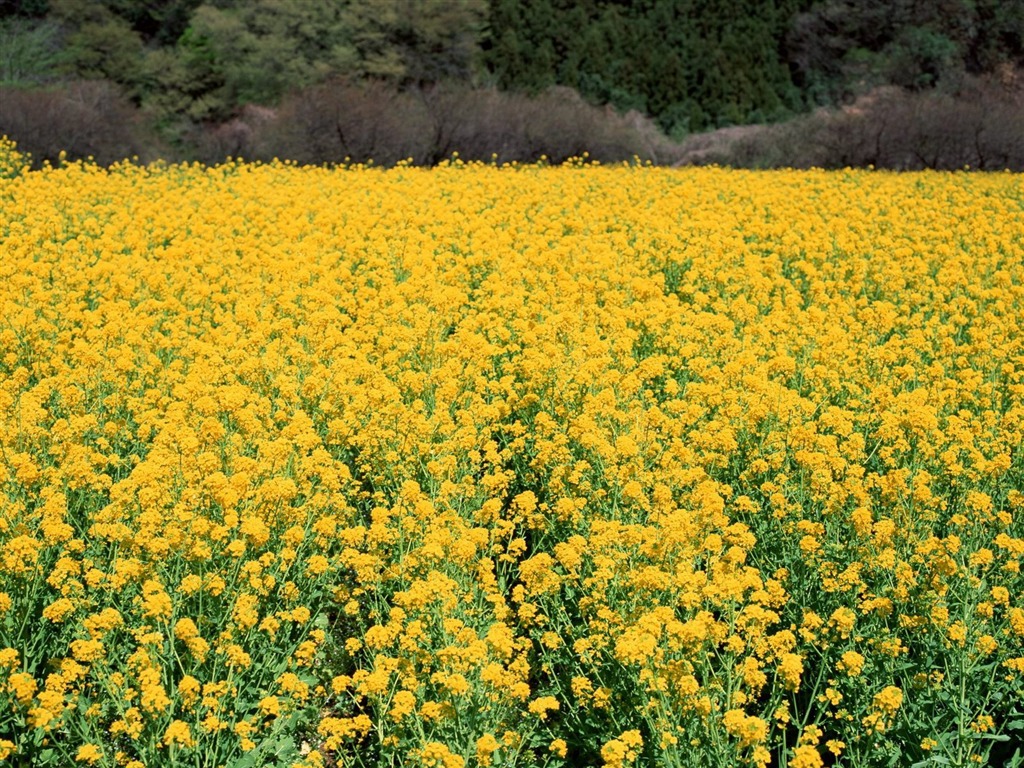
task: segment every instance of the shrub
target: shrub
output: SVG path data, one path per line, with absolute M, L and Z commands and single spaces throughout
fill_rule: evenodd
M 380 164 L 389 165 L 410 157 L 421 159 L 428 151 L 427 115 L 422 104 L 410 94 L 402 93 L 375 81 L 361 86 L 342 81 L 294 92 L 286 98 L 272 119 L 255 132 L 252 147 L 256 156 L 268 159 L 274 156 L 303 163 L 365 162 L 371 159 Z
M 628 160 L 636 156 L 655 161 L 668 145 L 667 140 L 648 122 L 637 114 L 620 115 L 613 110 L 589 105 L 572 89 L 554 88 L 536 97 L 487 89 L 473 89 L 438 86 L 401 92 L 378 82 L 358 86 L 345 81 L 298 91 L 286 99 L 272 119 L 255 129 L 249 140 L 254 156 L 288 158 L 302 163 L 363 162 L 371 160 L 382 166 L 411 158 L 416 164 L 434 165 L 457 153 L 465 159 L 530 162 L 545 158 L 556 163 L 588 152 L 591 159 L 607 162 Z
M 939 169 L 1024 170 L 1024 135 L 1018 127 L 1024 124 L 1024 98 L 1011 76 L 1008 82 L 966 78 L 957 92 L 911 92 L 896 88 L 880 88 L 839 110 L 820 110 L 785 124 L 742 131 L 733 141 L 703 142 L 716 148 L 702 154 L 694 150 L 702 145 L 693 137 L 683 157 L 692 163 L 715 162 L 740 167 L 873 167 L 897 170 Z
M 133 155 L 148 155 L 149 144 L 142 140 L 137 111 L 113 83 L 105 81 L 79 81 L 43 90 L 31 90 L 0 86 L 0 132 L 17 142 L 20 148 L 31 155 L 36 166 L 46 161 L 56 163 L 62 151 L 72 158 L 93 157 L 99 164 L 109 164 Z

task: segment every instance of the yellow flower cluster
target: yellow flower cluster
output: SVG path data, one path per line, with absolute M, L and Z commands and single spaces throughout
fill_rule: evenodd
M 26 168 L 8 144 L 0 148 L 0 758 L 38 766 L 268 765 L 581 766 L 877 766 L 939 758 L 951 764 L 1004 764 L 1019 743 L 1024 666 L 1024 185 L 1018 175 L 685 170 L 571 164 L 565 167 L 299 168 L 288 164 Z

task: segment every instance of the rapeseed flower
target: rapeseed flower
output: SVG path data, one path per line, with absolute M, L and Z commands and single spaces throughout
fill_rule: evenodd
M 185 749 L 195 762 L 225 764 L 274 746 L 295 721 L 310 724 L 289 760 L 297 765 L 515 763 L 821 765 L 827 758 L 869 768 L 892 759 L 985 763 L 1007 734 L 1024 677 L 1022 428 L 1024 424 L 1024 208 L 1014 175 L 573 167 L 498 167 L 457 163 L 435 169 L 301 168 L 286 163 L 98 168 L 82 162 L 0 178 L 0 608 L 0 721 L 17 724 L 0 751 L 23 762 L 156 764 Z M 937 741 L 951 728 L 980 738 Z

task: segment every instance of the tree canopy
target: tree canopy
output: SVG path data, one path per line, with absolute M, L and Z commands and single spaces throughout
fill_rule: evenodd
M 59 78 L 107 79 L 118 84 L 159 123 L 171 127 L 184 121 L 222 121 L 248 103 L 275 104 L 288 92 L 333 78 L 382 81 L 400 89 L 422 89 L 438 83 L 493 85 L 505 90 L 535 93 L 555 85 L 573 87 L 589 100 L 651 115 L 668 133 L 678 135 L 715 126 L 770 121 L 819 104 L 834 104 L 877 85 L 893 84 L 912 89 L 940 88 L 960 77 L 1024 64 L 1024 0 L 603 0 L 172 0 L 0 0 L 0 81 L 7 85 L 34 85 Z

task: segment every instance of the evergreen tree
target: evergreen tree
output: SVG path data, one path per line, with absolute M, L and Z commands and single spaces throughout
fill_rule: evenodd
M 511 0 L 493 0 L 491 7 L 487 62 L 504 88 L 535 90 L 554 83 L 575 87 L 592 101 L 609 102 L 622 109 L 639 109 L 657 117 L 664 128 L 676 134 L 712 124 L 776 117 L 801 104 L 784 58 L 783 43 L 790 18 L 799 9 L 798 0 L 647 0 L 636 2 L 546 0 L 522 5 Z
M 912 0 L 865 0 L 855 3 L 844 0 L 827 0 L 815 3 L 794 19 L 786 41 L 797 84 L 819 101 L 832 102 L 877 85 L 894 84 L 916 89 L 932 87 L 946 81 L 956 82 L 960 74 L 990 72 L 1005 64 L 1024 65 L 1024 0 L 937 0 L 928 3 Z

